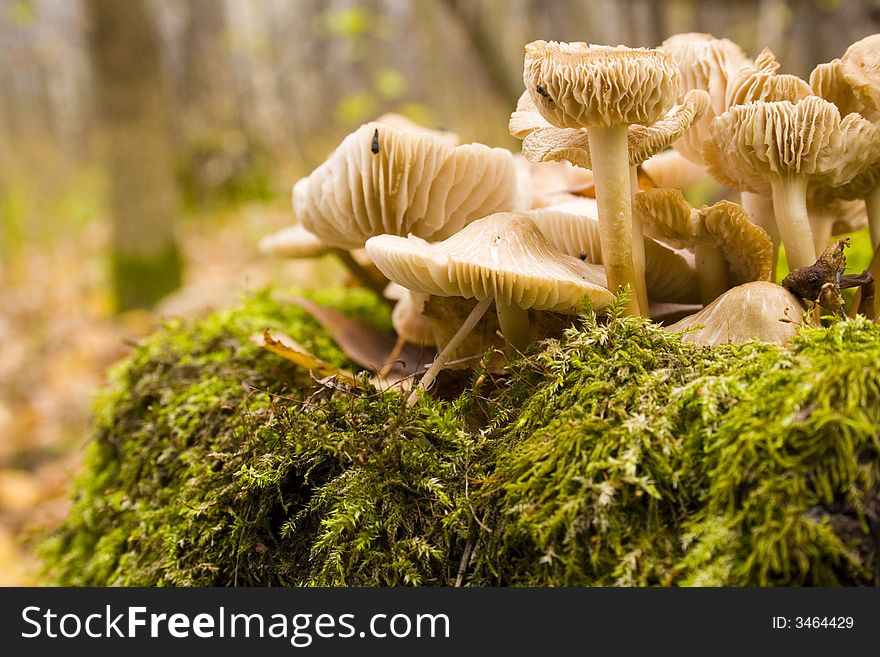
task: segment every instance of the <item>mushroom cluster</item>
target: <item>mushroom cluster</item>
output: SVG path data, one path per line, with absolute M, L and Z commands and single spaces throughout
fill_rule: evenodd
M 872 277 L 879 268 L 876 254 L 870 272 L 846 276 L 843 240 L 833 241 L 837 232 L 869 227 L 873 250 L 880 253 L 880 34 L 854 43 L 839 59 L 817 66 L 808 81 L 786 73 L 768 48 L 751 60 L 735 42 L 705 34 L 676 34 L 654 49 L 536 41 L 525 46 L 524 91 L 510 117 L 510 134 L 523 141 L 520 154 L 479 144 L 459 145 L 456 134 L 419 127 L 396 115 L 386 115 L 350 133 L 324 163 L 292 188 L 297 226 L 263 240 L 263 251 L 293 258 L 336 252 L 357 276 L 396 303 L 392 321 L 401 339 L 441 350 L 420 384 L 426 389 L 443 367 L 478 356 L 490 346 L 508 354 L 522 351 L 588 303 L 601 309 L 622 292 L 625 313 L 650 317 L 686 334 L 684 339 L 712 345 L 756 339 L 785 344 L 802 324 L 817 321 L 819 308 L 844 314 L 842 288 L 862 284 L 866 295 L 849 311 L 875 316 Z M 686 195 L 710 179 L 726 188 L 712 204 L 693 208 Z M 495 344 L 466 348 L 468 337 L 482 323 L 497 327 Z M 780 245 L 792 270 L 781 286 L 775 283 Z

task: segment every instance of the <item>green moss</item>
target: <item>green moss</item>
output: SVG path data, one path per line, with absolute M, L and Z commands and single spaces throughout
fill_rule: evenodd
M 248 343 L 247 336 L 266 327 L 285 330 L 325 360 L 353 368 L 324 332 L 300 308 L 278 305 L 266 294 L 194 324 L 171 323 L 113 371 L 112 383 L 99 404 L 98 423 L 68 521 L 42 546 L 50 579 L 60 584 L 183 585 L 612 585 L 880 584 L 878 478 L 880 470 L 880 326 L 857 319 L 802 333 L 790 350 L 758 343 L 713 349 L 688 344 L 644 320 L 587 313 L 561 340 L 539 344 L 505 376 L 478 371 L 464 389 L 445 400 L 426 395 L 410 410 L 397 393 L 376 391 L 366 382 L 354 389 L 324 389 L 300 369 Z M 365 291 L 319 299 L 387 327 L 387 310 Z

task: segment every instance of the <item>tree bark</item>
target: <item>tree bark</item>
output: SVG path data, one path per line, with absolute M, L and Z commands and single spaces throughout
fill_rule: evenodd
M 169 99 L 161 77 L 158 37 L 142 0 L 89 0 L 92 28 L 90 39 L 103 136 L 106 140 L 106 154 L 110 186 L 110 207 L 113 225 L 112 254 L 117 311 L 148 307 L 181 285 L 181 260 L 173 232 L 179 203 L 174 175 L 174 163 L 170 141 Z

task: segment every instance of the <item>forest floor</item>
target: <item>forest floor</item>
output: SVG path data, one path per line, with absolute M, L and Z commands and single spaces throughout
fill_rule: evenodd
M 0 586 L 31 585 L 39 583 L 39 565 L 31 551 L 32 539 L 61 521 L 69 507 L 68 486 L 77 469 L 91 430 L 92 399 L 104 383 L 108 366 L 128 354 L 135 342 L 152 331 L 168 316 L 197 316 L 210 310 L 235 304 L 242 295 L 274 283 L 310 287 L 310 281 L 338 279 L 339 271 L 332 262 L 298 263 L 272 261 L 258 255 L 256 245 L 260 237 L 291 222 L 287 209 L 253 206 L 211 217 L 197 216 L 183 220 L 179 236 L 187 264 L 184 286 L 160 305 L 156 312 L 131 312 L 114 317 L 107 254 L 107 227 L 95 221 L 51 246 L 25 246 L 0 272 L 0 499 Z

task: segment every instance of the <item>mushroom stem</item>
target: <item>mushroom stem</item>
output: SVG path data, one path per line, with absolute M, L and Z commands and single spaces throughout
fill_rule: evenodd
M 355 259 L 348 250 L 338 248 L 334 248 L 333 253 L 346 267 L 353 276 L 364 286 L 374 291 L 380 298 L 394 304 L 389 300 L 385 299 L 384 292 L 387 282 L 381 282 Z
M 636 274 L 636 285 L 635 292 L 640 309 L 644 312 L 648 313 L 649 303 L 646 282 L 644 273 L 646 269 L 646 261 L 644 239 L 641 216 L 634 208 L 633 201 L 635 194 L 639 191 L 637 166 L 630 166 L 630 205 L 632 212 L 633 262 L 634 270 Z
M 637 277 L 633 256 L 633 227 L 628 154 L 627 126 L 591 126 L 588 131 L 600 225 L 600 239 L 608 288 L 615 295 L 622 287 L 629 286 L 630 294 L 626 304 L 626 311 L 631 315 L 643 314 L 640 308 L 638 291 L 644 287 L 644 271 Z
M 749 214 L 753 223 L 767 232 L 771 240 L 773 251 L 773 256 L 771 270 L 769 278 L 771 282 L 776 281 L 780 238 L 773 209 L 772 198 L 765 195 L 745 191 L 741 192 L 741 205 Z
M 418 400 L 418 392 L 419 388 L 426 390 L 430 388 L 439 373 L 462 342 L 471 332 L 487 311 L 493 300 L 493 296 L 489 296 L 479 301 L 457 331 L 437 355 L 431 365 L 407 399 L 406 406 L 411 408 Z
M 500 300 L 496 300 L 496 309 L 501 331 L 505 339 L 509 343 L 518 351 L 524 351 L 530 342 L 530 337 L 529 316 L 528 311 L 515 304 L 508 304 Z
M 871 243 L 875 254 L 880 248 L 880 185 L 869 192 L 865 197 L 866 213 L 867 213 Z
M 817 253 L 822 252 L 828 245 L 831 241 L 832 232 L 834 223 L 834 216 L 830 213 L 824 210 L 816 210 L 810 216 L 810 221 L 813 234 L 814 247 Z
M 701 300 L 704 306 L 709 304 L 730 288 L 727 269 L 722 253 L 713 239 L 709 237 L 695 239 L 694 249 L 696 268 L 700 290 Z
M 807 178 L 802 176 L 789 178 L 774 178 L 771 183 L 774 210 L 782 243 L 785 248 L 789 269 L 792 270 L 812 265 L 817 260 L 806 204 Z

